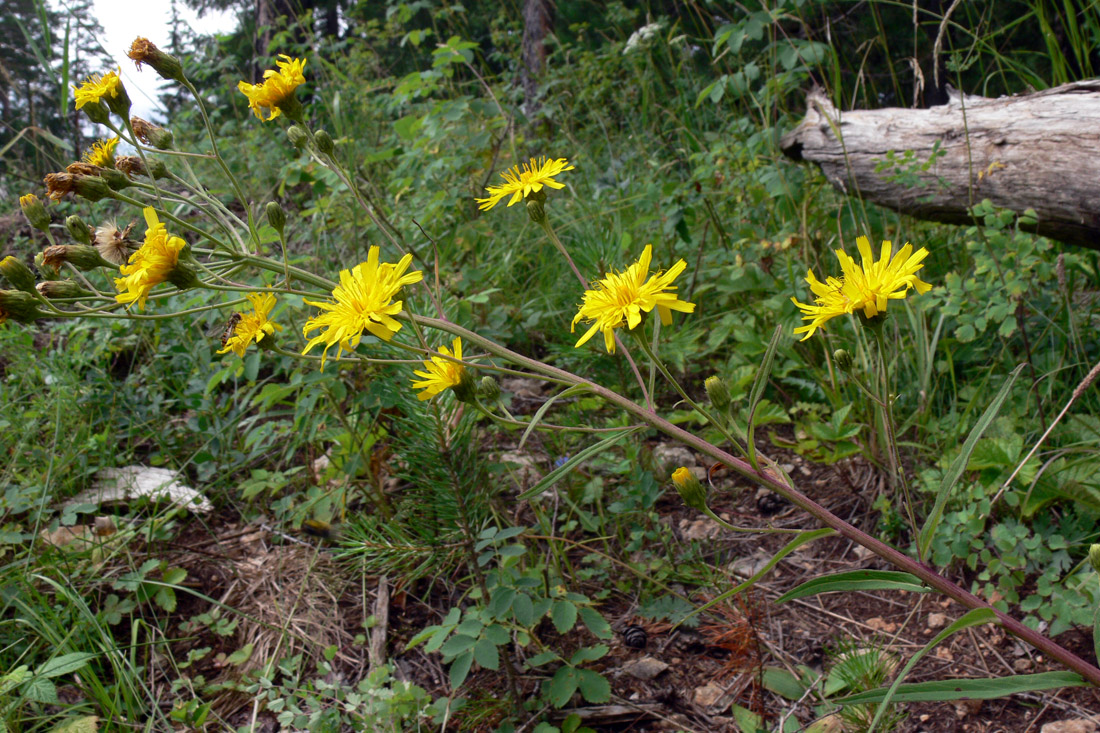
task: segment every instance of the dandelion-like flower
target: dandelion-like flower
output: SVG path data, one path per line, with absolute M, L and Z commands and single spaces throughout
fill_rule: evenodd
M 686 267 L 686 262 L 681 259 L 668 270 L 648 276 L 652 253 L 652 245 L 646 245 L 641 257 L 624 272 L 610 274 L 597 282 L 595 289 L 584 291 L 584 301 L 572 322 L 571 333 L 580 320 L 593 324 L 574 346 L 579 347 L 587 341 L 598 331 L 602 331 L 608 353 L 615 353 L 614 329 L 625 324 L 631 330 L 642 321 L 641 312 L 650 312 L 656 308 L 663 324 L 668 325 L 672 322 L 671 310 L 692 313 L 696 305 L 678 299 L 672 282 Z
M 148 294 L 153 287 L 169 279 L 178 266 L 180 253 L 187 244 L 181 237 L 169 235 L 165 226 L 160 222 L 154 207 L 146 207 L 143 211 L 144 217 L 148 226 L 142 246 L 130 256 L 128 264 L 122 265 L 119 272 L 126 277 L 115 279 L 115 286 L 120 291 L 116 298 L 117 302 L 129 304 L 136 302 L 140 310 L 144 310 Z
M 334 302 L 304 301 L 326 312 L 308 320 L 303 329 L 303 334 L 308 336 L 311 331 L 321 328 L 325 331 L 310 339 L 302 353 L 307 354 L 316 344 L 325 343 L 325 348 L 322 354 L 322 370 L 329 348 L 338 344 L 337 359 L 345 349 L 350 351 L 356 348 L 364 330 L 387 342 L 403 327 L 392 317 L 402 313 L 403 301 L 392 301 L 403 286 L 419 282 L 423 276 L 421 271 L 405 273 L 412 259 L 411 254 L 407 254 L 397 263 L 379 263 L 379 247 L 371 246 L 367 261 L 340 273 L 340 285 L 333 290 Z
M 238 82 L 238 89 L 249 99 L 249 106 L 260 120 L 269 121 L 277 117 L 282 113 L 280 107 L 291 98 L 295 89 L 305 81 L 303 71 L 306 61 L 302 59 L 294 59 L 282 53 L 278 58 L 285 59 L 276 62 L 278 70 L 264 70 L 264 81 L 259 84 L 250 84 L 244 81 Z M 265 119 L 262 112 L 265 107 L 270 115 Z
M 276 297 L 271 293 L 251 293 L 246 296 L 253 306 L 253 313 L 241 314 L 231 332 L 227 333 L 223 343 L 223 348 L 216 353 L 223 354 L 232 351 L 243 359 L 247 348 L 254 341 L 257 345 L 267 336 L 273 336 L 275 331 L 282 330 L 281 326 L 270 320 L 270 314 L 276 303 Z
M 919 294 L 927 293 L 932 286 L 916 277 L 928 252 L 923 246 L 914 252 L 911 244 L 907 243 L 894 255 L 892 251 L 892 243 L 889 239 L 882 242 L 879 260 L 875 260 L 867 237 L 861 235 L 857 240 L 857 247 L 861 256 L 862 265 L 857 264 L 854 259 L 842 250 L 834 250 L 843 272 L 842 278 L 828 277 L 823 284 L 810 269 L 806 279 L 814 296 L 815 305 L 804 304 L 792 297 L 792 302 L 803 312 L 803 320 L 810 322 L 794 330 L 794 334 L 805 333 L 804 340 L 809 338 L 830 319 L 841 315 L 860 312 L 869 319 L 886 312 L 888 301 L 904 299 L 911 288 Z
M 445 391 L 459 386 L 467 379 L 465 365 L 438 356 L 434 356 L 423 362 L 426 371 L 414 370 L 415 375 L 422 378 L 420 381 L 412 380 L 412 387 L 424 391 L 416 395 L 420 401 L 427 400 Z M 453 342 L 453 351 L 444 346 L 438 348 L 439 353 L 461 361 L 463 357 L 462 350 L 461 338 L 456 337 Z
M 490 195 L 486 198 L 476 200 L 481 210 L 491 209 L 505 197 L 511 195 L 507 206 L 511 206 L 533 193 L 541 191 L 545 187 L 556 189 L 564 189 L 564 184 L 558 182 L 553 178 L 564 171 L 575 169 L 565 158 L 557 159 L 548 159 L 544 158 L 531 158 L 529 163 L 522 164 L 522 168 L 518 165 L 501 173 L 506 182 L 500 186 L 490 186 L 485 189 Z
M 114 167 L 115 155 L 115 149 L 119 142 L 119 136 L 109 139 L 102 139 L 94 143 L 85 153 L 82 160 L 87 164 L 104 168 L 109 168 Z
M 119 75 L 120 69 L 116 72 L 109 72 L 103 75 L 96 74 L 91 76 L 79 87 L 74 86 L 75 107 L 79 110 L 86 104 L 90 103 L 95 104 L 105 97 L 111 100 L 125 93 Z

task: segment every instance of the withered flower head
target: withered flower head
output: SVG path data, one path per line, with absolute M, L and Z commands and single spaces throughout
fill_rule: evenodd
M 148 63 L 163 78 L 182 82 L 184 78 L 181 64 L 176 58 L 163 52 L 147 39 L 143 37 L 139 37 L 134 40 L 127 56 L 134 61 L 137 69 L 141 70 L 142 63 Z
M 15 290 L 0 290 L 0 323 L 9 318 L 18 322 L 28 323 L 44 316 L 38 309 L 38 299 L 34 296 Z
M 59 280 L 57 281 L 44 281 L 37 284 L 37 290 L 40 294 L 49 299 L 70 298 L 81 298 L 90 295 L 92 293 L 71 280 Z
M 74 187 L 75 178 L 72 174 L 66 173 L 53 173 L 47 175 L 44 180 L 46 185 L 48 197 L 55 201 L 60 201 L 64 196 L 72 191 Z
M 164 128 L 149 122 L 141 118 L 135 116 L 131 118 L 131 125 L 135 134 L 139 141 L 152 146 L 160 150 L 170 149 L 173 141 L 173 133 Z
M 118 156 L 115 161 L 116 168 L 128 176 L 141 175 L 145 175 L 145 169 L 141 159 L 135 156 Z
M 49 266 L 58 268 L 65 263 L 70 263 L 79 270 L 86 271 L 101 267 L 112 267 L 112 264 L 102 257 L 95 247 L 79 244 L 77 245 L 53 245 L 43 250 L 43 263 Z
M 121 266 L 127 262 L 131 253 L 137 249 L 139 243 L 128 238 L 136 222 L 132 222 L 120 231 L 114 221 L 107 221 L 95 229 L 95 247 L 101 256 L 109 262 L 117 266 Z
M 106 183 L 99 177 L 92 175 L 76 174 L 69 172 L 61 173 L 47 174 L 44 180 L 47 188 L 47 195 L 55 201 L 60 201 L 66 194 L 73 192 L 93 202 L 110 195 L 110 191 Z M 70 168 L 84 164 L 74 163 Z
M 82 161 L 72 163 L 66 167 L 66 172 L 75 176 L 98 176 L 101 171 L 100 167 Z

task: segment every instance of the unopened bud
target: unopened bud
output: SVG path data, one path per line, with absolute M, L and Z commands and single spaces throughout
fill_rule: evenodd
M 281 234 L 283 233 L 286 221 L 286 216 L 284 210 L 278 202 L 272 201 L 266 205 L 266 213 L 268 221 L 275 230 Z
M 6 256 L 0 263 L 0 274 L 15 288 L 26 293 L 34 293 L 36 279 L 30 268 L 19 259 L 13 256 Z
M 63 264 L 68 263 L 82 271 L 92 270 L 100 267 L 113 268 L 115 267 L 102 256 L 96 247 L 82 244 L 76 245 L 54 245 L 46 248 L 43 252 L 43 262 L 47 265 L 58 268 Z
M 24 215 L 32 227 L 44 232 L 48 231 L 50 223 L 50 217 L 41 201 L 32 193 L 20 197 L 19 202 Z
M 705 380 L 705 390 L 712 405 L 719 411 L 725 411 L 732 401 L 732 396 L 728 384 L 720 377 L 716 375 L 712 375 Z
M 116 88 L 116 93 L 113 95 L 105 95 L 104 97 L 110 110 L 123 119 L 128 119 L 131 107 L 131 101 L 124 85 L 119 78 Z
M 302 148 L 308 143 L 308 137 L 306 132 L 300 125 L 291 125 L 286 132 L 288 138 L 294 147 L 298 148 Z
M 55 281 L 44 281 L 37 284 L 37 290 L 40 294 L 49 299 L 82 298 L 92 294 L 92 293 L 71 280 L 59 280 Z
M 81 244 L 90 245 L 93 240 L 93 231 L 79 216 L 74 214 L 67 217 L 65 224 L 72 238 Z
M 163 78 L 183 83 L 185 79 L 181 64 L 178 59 L 162 51 L 144 37 L 139 37 L 134 40 L 127 56 L 135 62 L 136 67 L 140 72 L 142 63 L 147 63 Z
M 328 132 L 322 129 L 315 132 L 314 136 L 318 150 L 324 154 L 331 155 L 334 150 L 334 142 Z
M 851 370 L 854 363 L 853 359 L 850 353 L 843 349 L 836 349 L 833 354 L 834 362 L 839 370 L 847 372 Z
M 498 381 L 492 376 L 487 375 L 482 377 L 478 384 L 477 394 L 480 399 L 491 404 L 499 400 L 501 393 L 500 387 Z
M 1092 544 L 1089 549 L 1088 555 L 1090 563 L 1096 572 L 1100 574 L 1100 544 Z
M 160 150 L 166 150 L 171 149 L 173 142 L 173 135 L 171 131 L 135 116 L 131 118 L 131 125 L 138 140 Z
M 18 322 L 28 323 L 44 316 L 38 309 L 39 300 L 36 295 L 14 290 L 0 290 L 0 321 L 6 316 Z
M 691 470 L 685 467 L 679 467 L 672 473 L 672 480 L 682 499 L 688 507 L 701 511 L 706 509 L 707 490 Z

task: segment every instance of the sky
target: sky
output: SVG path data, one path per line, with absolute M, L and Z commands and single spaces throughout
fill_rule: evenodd
M 143 36 L 164 50 L 169 47 L 170 0 L 94 0 L 96 17 L 106 33 L 100 43 L 115 57 L 115 65 L 121 67 L 121 77 L 132 101 L 132 114 L 151 121 L 163 121 L 162 114 L 157 111 L 160 107 L 157 101 L 158 87 L 162 81 L 153 69 L 145 65 L 139 73 L 126 54 L 135 37 Z M 235 17 L 230 13 L 207 13 L 201 20 L 182 2 L 177 3 L 182 18 L 199 34 L 231 31 L 235 24 Z M 52 6 L 63 12 L 65 4 L 63 0 L 53 0 Z

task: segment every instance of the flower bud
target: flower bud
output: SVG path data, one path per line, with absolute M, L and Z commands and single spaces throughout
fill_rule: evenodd
M 123 173 L 118 170 L 110 168 L 105 168 L 100 170 L 100 175 L 110 189 L 114 191 L 121 191 L 135 184 Z
M 92 229 L 77 215 L 73 214 L 66 218 L 65 225 L 73 239 L 81 244 L 88 245 L 92 244 L 93 236 Z
M 716 375 L 712 375 L 705 380 L 705 390 L 712 405 L 718 410 L 723 411 L 729 406 L 732 401 L 732 396 L 728 384 L 720 377 Z
M 489 403 L 494 403 L 499 400 L 501 393 L 500 387 L 498 381 L 492 376 L 487 375 L 482 377 L 478 384 L 477 394 L 480 399 Z
M 46 280 L 37 284 L 36 288 L 40 294 L 49 299 L 82 298 L 91 295 L 91 292 L 71 280 L 64 280 L 50 281 Z
M 328 132 L 322 129 L 315 132 L 314 135 L 318 150 L 322 153 L 330 156 L 334 150 L 334 142 Z
M 1092 544 L 1089 549 L 1088 556 L 1091 565 L 1096 572 L 1100 574 L 1100 544 Z
M 38 309 L 39 300 L 35 295 L 13 290 L 0 290 L 0 321 L 9 318 L 18 322 L 28 323 L 45 316 Z
M 106 105 L 101 101 L 87 103 L 83 105 L 82 110 L 86 115 L 90 121 L 96 124 L 106 124 L 110 119 L 110 113 Z
M 272 201 L 266 205 L 266 213 L 268 221 L 271 225 L 280 235 L 283 233 L 286 221 L 286 216 L 284 210 L 278 202 Z
M 56 280 L 60 277 L 57 268 L 46 264 L 43 251 L 35 255 L 34 261 L 35 265 L 42 277 L 47 280 Z
M 185 290 L 201 286 L 201 282 L 193 268 L 187 265 L 182 263 L 183 256 L 181 252 L 181 259 L 168 275 L 166 279 L 180 290 Z
M 525 204 L 529 218 L 534 224 L 540 224 L 546 219 L 545 215 L 544 204 L 547 198 L 545 191 L 541 191 L 534 192 L 527 196 Z
M 32 193 L 20 197 L 19 202 L 24 215 L 32 227 L 44 232 L 49 230 L 50 218 L 43 205 L 39 199 Z
M 121 79 L 117 82 L 115 95 L 105 95 L 104 97 L 110 110 L 120 117 L 124 119 L 128 118 L 131 106 L 131 101 Z
M 843 349 L 836 349 L 833 354 L 834 362 L 839 370 L 847 372 L 851 370 L 854 362 L 850 353 Z
M 101 267 L 114 268 L 112 264 L 103 257 L 95 247 L 82 244 L 76 245 L 54 245 L 46 248 L 43 252 L 43 261 L 46 265 L 58 268 L 65 263 L 69 263 L 81 271 L 87 271 Z
M 286 132 L 288 138 L 294 147 L 301 149 L 308 143 L 308 137 L 305 130 L 300 125 L 291 125 Z
M 15 288 L 26 293 L 34 293 L 36 279 L 32 271 L 20 260 L 13 256 L 6 256 L 0 263 L 0 274 Z
M 166 150 L 171 149 L 173 142 L 173 135 L 171 131 L 135 116 L 131 118 L 131 125 L 138 140 L 159 150 Z
M 135 62 L 136 67 L 140 72 L 142 63 L 147 63 L 164 79 L 177 81 L 183 83 L 185 79 L 181 64 L 178 59 L 162 51 L 147 39 L 142 37 L 137 37 L 133 42 L 127 56 Z
M 679 467 L 672 473 L 672 480 L 684 503 L 691 508 L 702 511 L 706 509 L 707 490 L 691 470 L 685 467 Z

